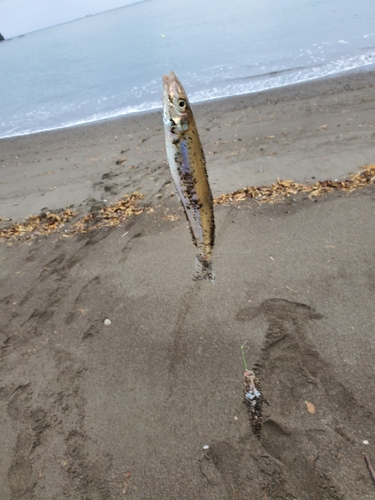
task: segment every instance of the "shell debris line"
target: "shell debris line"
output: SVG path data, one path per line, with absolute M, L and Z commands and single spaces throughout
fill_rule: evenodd
M 102 207 L 97 213 L 89 214 L 76 221 L 69 229 L 65 229 L 64 236 L 68 236 L 80 233 L 86 233 L 92 230 L 105 226 L 116 226 L 123 222 L 134 215 L 138 215 L 144 211 L 144 208 L 139 205 L 139 201 L 143 199 L 144 195 L 138 192 L 134 192 L 124 196 L 118 201 L 111 205 Z M 37 216 L 33 215 L 26 218 L 23 222 L 12 225 L 0 231 L 0 241 L 18 239 L 23 240 L 27 240 L 34 235 L 47 235 L 56 232 L 78 214 L 70 209 L 66 209 L 62 213 L 58 214 L 49 212 L 43 213 Z
M 284 198 L 301 192 L 309 195 L 309 198 L 317 197 L 333 191 L 339 191 L 348 192 L 368 186 L 375 183 L 375 164 L 362 168 L 358 173 L 350 175 L 346 180 L 341 181 L 333 180 L 319 181 L 311 185 L 298 183 L 291 180 L 279 180 L 270 186 L 254 187 L 250 186 L 227 194 L 223 194 L 213 200 L 216 205 L 234 203 L 243 201 L 247 199 L 254 199 L 261 203 L 274 203 L 281 202 Z

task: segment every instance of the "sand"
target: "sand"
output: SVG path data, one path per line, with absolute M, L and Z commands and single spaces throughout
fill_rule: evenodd
M 0 500 L 195 499 L 235 499 L 362 500 L 375 497 L 375 487 L 365 462 L 364 453 L 375 463 L 374 395 L 375 342 L 374 331 L 375 250 L 374 245 L 375 185 L 349 193 L 335 192 L 312 200 L 302 194 L 271 205 L 250 200 L 215 207 L 217 238 L 214 254 L 216 284 L 192 282 L 191 275 L 196 252 L 174 193 L 166 161 L 160 111 L 79 127 L 0 141 L 0 213 L 3 227 L 44 210 L 57 211 L 70 206 L 80 217 L 137 190 L 144 194 L 146 210 L 115 227 L 107 227 L 71 236 L 63 229 L 51 235 L 0 243 L 2 319 L 0 381 Z M 211 102 L 194 107 L 214 196 L 250 185 L 267 185 L 280 178 L 306 183 L 344 177 L 375 161 L 375 73 L 363 72 L 247 96 Z M 243 367 L 240 346 L 246 341 L 246 363 L 257 372 L 265 399 L 261 440 L 254 437 L 242 397 Z

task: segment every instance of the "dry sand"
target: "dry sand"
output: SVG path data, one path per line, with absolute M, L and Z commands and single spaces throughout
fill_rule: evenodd
M 349 194 L 338 192 L 313 201 L 301 194 L 274 205 L 245 201 L 240 204 L 216 207 L 217 241 L 214 252 L 216 285 L 191 281 L 195 250 L 173 190 L 165 158 L 161 113 L 152 113 L 81 127 L 0 141 L 0 216 L 13 222 L 46 209 L 55 211 L 71 205 L 81 216 L 138 189 L 145 197 L 145 205 L 154 208 L 119 225 L 63 238 L 63 232 L 0 245 L 1 269 L 0 500 L 211 499 L 365 500 L 375 498 L 375 489 L 362 454 L 366 453 L 375 465 L 374 387 L 375 349 L 375 252 L 374 235 L 375 189 L 373 185 Z M 344 177 L 375 161 L 375 74 L 365 72 L 259 94 L 211 102 L 194 108 L 207 160 L 214 196 L 249 185 L 268 184 L 281 177 L 304 182 Z M 260 442 L 252 433 L 242 397 L 243 368 L 240 347 L 246 341 L 247 363 L 256 370 L 269 406 L 264 405 L 264 424 Z M 314 404 L 315 413 L 308 413 L 306 402 Z

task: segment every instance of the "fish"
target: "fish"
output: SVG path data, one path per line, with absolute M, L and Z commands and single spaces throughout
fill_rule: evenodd
M 244 402 L 247 408 L 249 419 L 254 433 L 256 437 L 261 438 L 262 420 L 262 405 L 264 401 L 267 402 L 263 398 L 259 381 L 254 372 L 250 370 L 245 370 L 244 375 L 244 385 L 243 389 L 244 395 Z
M 185 90 L 175 74 L 171 72 L 163 77 L 163 120 L 164 126 L 167 158 L 172 178 L 174 182 L 180 202 L 184 210 L 194 244 L 198 252 L 193 273 L 193 280 L 208 280 L 213 282 L 215 278 L 212 262 L 212 254 L 215 238 L 215 226 L 212 194 L 208 179 L 205 157 L 191 107 Z

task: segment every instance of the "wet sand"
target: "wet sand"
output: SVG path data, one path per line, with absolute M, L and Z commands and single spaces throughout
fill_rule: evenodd
M 196 253 L 175 195 L 165 159 L 161 112 L 114 120 L 93 125 L 0 141 L 0 217 L 16 221 L 46 209 L 53 211 L 70 206 L 82 215 L 136 190 L 145 195 L 144 204 L 152 208 L 114 228 L 104 228 L 66 238 L 61 232 L 0 246 L 2 316 L 0 382 L 0 498 L 14 500 L 39 499 L 235 499 L 362 500 L 375 497 L 375 489 L 364 459 L 364 453 L 375 463 L 374 395 L 375 342 L 374 337 L 375 244 L 374 239 L 375 189 L 373 185 L 349 194 L 337 192 L 312 200 L 301 194 L 273 205 L 248 201 L 215 207 L 217 238 L 214 254 L 216 284 L 192 282 L 191 273 Z M 246 186 L 270 184 L 278 178 L 307 182 L 344 177 L 375 161 L 375 74 L 365 72 L 307 84 L 195 106 L 195 116 L 207 158 L 207 168 L 215 196 Z M 257 372 L 266 400 L 261 440 L 253 435 L 242 398 L 243 366 L 240 347 L 246 340 L 246 363 Z

